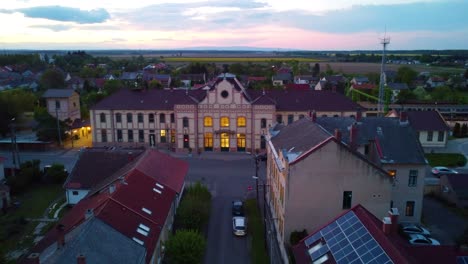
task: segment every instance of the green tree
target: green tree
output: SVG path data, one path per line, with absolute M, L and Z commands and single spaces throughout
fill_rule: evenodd
M 397 97 L 397 101 L 400 103 L 403 103 L 411 100 L 415 100 L 416 99 L 416 95 L 410 90 L 409 89 L 407 90 L 402 90 L 398 93 Z
M 466 137 L 468 133 L 468 125 L 466 123 L 463 123 L 462 127 L 461 125 L 460 136 L 461 137 Z
M 36 128 L 36 135 L 40 141 L 53 141 L 58 142 L 59 138 L 58 136 L 57 123 L 57 119 L 49 114 L 45 108 L 37 108 L 34 113 L 34 119 L 38 122 L 38 126 Z M 65 139 L 65 133 L 69 128 L 65 122 L 59 120 L 60 133 L 61 139 Z
M 0 92 L 0 136 L 4 136 L 9 133 L 10 129 L 9 126 L 12 122 L 12 119 L 15 118 L 15 124 L 20 124 L 22 115 L 24 112 L 33 111 L 35 106 L 37 103 L 37 97 L 31 92 L 21 89 L 14 89 Z
M 312 75 L 315 77 L 319 76 L 320 72 L 320 65 L 319 63 L 315 63 L 315 64 L 312 71 Z
M 118 91 L 124 87 L 123 83 L 119 80 L 106 80 L 103 87 L 106 94 L 107 95 L 113 94 L 114 93 Z
M 54 69 L 48 69 L 42 74 L 39 84 L 40 82 L 40 87 L 43 89 L 65 88 L 65 82 L 63 74 L 59 71 Z
M 148 88 L 151 89 L 162 89 L 163 87 L 160 81 L 156 80 L 152 80 L 148 82 Z
M 396 79 L 397 82 L 406 83 L 410 87 L 413 81 L 417 76 L 417 72 L 415 71 L 411 68 L 407 66 L 403 66 L 398 69 Z
M 431 97 L 423 87 L 418 87 L 413 90 L 413 94 L 416 96 L 417 100 L 424 101 L 430 100 Z
M 62 184 L 66 179 L 68 175 L 67 171 L 65 169 L 64 165 L 55 163 L 54 164 L 53 163 L 49 169 L 48 167 L 45 177 L 46 177 L 46 181 L 57 184 Z
M 460 123 L 456 122 L 453 129 L 453 136 L 456 137 L 460 137 L 461 135 L 461 127 Z
M 206 246 L 206 242 L 202 235 L 198 231 L 192 230 L 182 230 L 177 230 L 176 234 L 170 237 L 165 244 L 167 257 L 168 257 L 169 263 L 180 264 L 193 264 L 202 263 L 202 259 L 205 251 Z

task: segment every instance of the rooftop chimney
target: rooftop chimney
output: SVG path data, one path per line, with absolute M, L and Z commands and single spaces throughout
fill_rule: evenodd
M 361 122 L 362 118 L 362 113 L 361 108 L 358 108 L 356 114 L 356 122 Z
M 400 125 L 404 125 L 408 124 L 408 119 L 407 112 L 403 111 L 401 111 L 400 114 Z
M 82 254 L 81 254 L 77 256 L 77 264 L 86 264 L 86 257 Z
M 56 227 L 58 235 L 57 240 L 57 247 L 58 249 L 62 248 L 65 244 L 65 234 L 64 229 L 65 231 L 65 226 L 62 224 L 60 224 Z
M 34 264 L 40 264 L 40 254 L 36 253 L 31 253 L 27 258 L 29 263 Z
M 383 230 L 384 234 L 388 235 L 392 233 L 392 222 L 390 217 L 384 217 L 383 220 Z
M 313 123 L 314 122 L 315 124 L 317 116 L 315 110 L 311 111 L 309 111 L 309 115 Z
M 398 231 L 398 223 L 399 213 L 397 208 L 391 208 L 389 212 L 388 213 L 391 220 L 392 226 L 392 233 L 397 233 Z
M 93 209 L 89 208 L 91 209 L 87 209 L 85 213 L 85 220 L 86 220 L 94 216 Z
M 358 128 L 356 123 L 354 123 L 351 125 L 350 132 L 350 144 L 351 149 L 356 150 L 357 148 L 358 129 Z
M 340 129 L 335 129 L 334 134 L 335 139 L 339 142 L 343 141 L 342 140 L 342 133 Z

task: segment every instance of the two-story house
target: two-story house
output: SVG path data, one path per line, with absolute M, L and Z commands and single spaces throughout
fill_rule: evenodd
M 72 89 L 48 89 L 42 96 L 46 101 L 46 105 L 48 113 L 54 117 L 58 117 L 59 119 L 63 121 L 67 119 L 73 120 L 81 118 L 79 94 Z
M 378 166 L 358 151 L 356 127 L 351 128 L 351 139 L 348 144 L 343 142 L 343 133 L 339 130 L 332 134 L 319 125 L 316 121 L 317 117 L 314 112 L 311 117 L 305 118 L 271 132 L 271 137 L 268 141 L 267 180 L 268 191 L 267 196 L 271 213 L 277 233 L 276 237 L 285 258 L 285 250 L 284 245 L 288 243 L 291 232 L 304 229 L 311 231 L 324 224 L 338 214 L 358 204 L 363 204 L 374 214 L 380 217 L 384 216 L 390 207 L 393 178 L 383 169 Z
M 450 130 L 449 126 L 447 124 L 444 119 L 441 115 L 436 109 L 432 111 L 408 111 L 407 113 L 410 124 L 417 133 L 417 136 L 421 144 L 425 148 L 442 148 L 446 146 Z

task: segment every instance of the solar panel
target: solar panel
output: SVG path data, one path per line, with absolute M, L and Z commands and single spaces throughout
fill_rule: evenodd
M 468 264 L 468 256 L 458 256 L 457 259 L 457 264 Z
M 374 239 L 353 211 L 350 211 L 332 223 L 322 229 L 312 236 L 305 240 L 306 248 L 323 238 L 325 241 L 325 245 L 309 255 L 313 261 L 316 260 L 328 252 L 331 252 L 337 264 L 346 264 L 350 263 L 355 264 L 365 263 L 386 264 L 394 263 L 392 261 L 382 248 Z M 459 264 L 468 264 L 468 256 L 465 260 L 460 257 L 457 260 Z

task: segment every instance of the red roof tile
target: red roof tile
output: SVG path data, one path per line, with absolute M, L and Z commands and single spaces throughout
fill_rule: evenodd
M 350 87 L 353 89 L 361 90 L 368 89 L 375 89 L 377 86 L 374 84 L 366 83 L 362 83 L 364 84 L 354 84 Z

